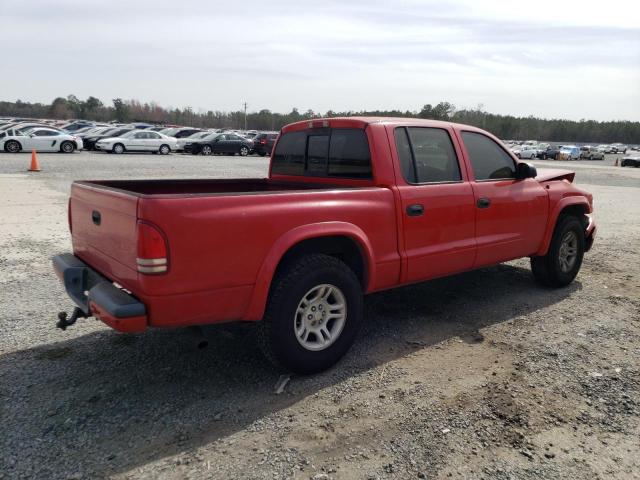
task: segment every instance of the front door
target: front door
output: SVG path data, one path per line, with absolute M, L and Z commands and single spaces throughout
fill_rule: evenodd
M 463 271 L 472 268 L 475 255 L 475 210 L 473 190 L 460 167 L 460 152 L 456 150 L 451 138 L 452 131 L 445 128 L 401 127 L 395 129 L 394 134 L 399 164 L 402 169 L 403 181 L 398 181 L 402 207 L 404 239 L 404 247 L 407 258 L 407 270 L 403 282 L 416 282 Z
M 548 196 L 546 190 L 533 178 L 516 180 L 516 162 L 495 140 L 479 132 L 462 131 L 461 136 L 474 177 L 472 184 L 476 209 L 476 231 L 477 253 L 474 267 L 489 265 L 534 254 L 540 246 L 545 229 L 548 216 Z

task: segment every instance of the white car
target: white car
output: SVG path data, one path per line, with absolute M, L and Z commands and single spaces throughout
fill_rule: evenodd
M 100 139 L 95 145 L 95 149 L 112 153 L 121 154 L 127 151 L 137 151 L 142 152 L 146 151 L 165 155 L 178 149 L 177 139 L 153 131 L 143 130 L 132 130 L 119 137 L 115 137 Z
M 524 159 L 536 159 L 538 152 L 538 147 L 535 145 L 522 145 L 520 148 L 516 148 L 512 150 L 515 155 L 519 158 Z
M 41 152 L 55 152 L 72 153 L 83 148 L 83 143 L 81 139 L 71 134 L 50 128 L 42 127 L 33 128 L 26 132 L 16 129 L 10 129 L 0 132 L 0 149 L 10 153 L 17 153 L 23 150 L 29 151 L 34 150 Z

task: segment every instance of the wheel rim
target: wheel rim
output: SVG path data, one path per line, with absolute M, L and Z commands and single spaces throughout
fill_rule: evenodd
M 7 146 L 7 150 L 11 153 L 16 153 L 19 149 L 18 144 L 15 142 L 10 142 Z
M 240 151 L 240 153 L 242 156 L 246 156 L 248 153 L 248 149 L 246 147 L 242 147 Z
M 168 147 L 164 146 L 162 146 L 160 150 L 161 154 L 167 154 L 168 152 Z
M 576 233 L 573 231 L 569 231 L 564 236 L 560 245 L 559 258 L 560 267 L 562 272 L 566 273 L 572 270 L 576 262 L 578 251 L 578 239 Z
M 72 146 L 70 144 L 66 143 L 63 146 L 63 150 L 65 153 L 69 153 L 72 149 Z
M 202 148 L 202 153 L 205 155 L 210 155 L 211 153 L 211 147 L 206 146 Z
M 346 321 L 347 311 L 346 298 L 340 289 L 333 285 L 323 284 L 312 288 L 304 295 L 298 305 L 294 318 L 294 333 L 301 346 L 307 350 L 314 351 L 324 350 L 334 343 L 342 333 Z
M 117 153 L 122 153 L 123 151 L 123 147 L 121 145 L 117 145 L 114 147 L 114 151 Z

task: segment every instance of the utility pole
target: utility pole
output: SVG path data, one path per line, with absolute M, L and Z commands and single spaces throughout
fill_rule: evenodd
M 247 128 L 247 103 L 246 100 L 243 104 L 244 108 L 244 129 L 246 132 Z

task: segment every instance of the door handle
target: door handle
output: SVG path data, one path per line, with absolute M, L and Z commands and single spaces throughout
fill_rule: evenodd
M 477 199 L 477 207 L 480 208 L 488 208 L 491 204 L 491 200 L 488 198 L 484 197 Z
M 92 220 L 94 224 L 99 226 L 101 223 L 101 215 L 99 211 L 95 210 L 93 211 L 92 212 Z
M 412 205 L 411 205 L 406 208 L 406 212 L 408 216 L 419 216 L 424 214 L 424 206 L 421 204 L 414 204 Z

